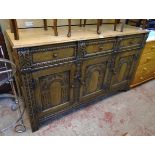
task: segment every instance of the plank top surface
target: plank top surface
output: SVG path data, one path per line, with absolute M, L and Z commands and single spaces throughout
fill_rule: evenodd
M 104 38 L 118 36 L 134 34 L 142 33 L 146 33 L 146 30 L 142 30 L 142 29 L 127 25 L 125 25 L 124 30 L 123 32 L 120 32 L 120 25 L 117 26 L 117 31 L 113 31 L 114 25 L 112 24 L 103 24 L 100 29 L 101 30 L 101 34 L 99 36 L 96 32 L 96 25 L 86 25 L 85 27 L 73 26 L 72 25 L 72 30 L 71 37 L 67 37 L 68 27 L 69 26 L 58 27 L 58 36 L 54 36 L 54 32 L 52 28 L 50 26 L 46 32 L 43 28 L 19 29 L 19 40 L 15 40 L 14 37 L 13 33 L 10 32 L 10 29 L 6 30 L 6 34 L 13 48 L 17 48 L 28 47 L 45 45 L 61 43 L 68 42 L 76 41 L 81 40 L 87 40 L 91 39 Z

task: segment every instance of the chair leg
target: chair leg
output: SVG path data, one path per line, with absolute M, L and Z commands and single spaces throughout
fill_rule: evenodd
M 10 20 L 9 19 L 11 33 L 14 33 L 12 21 Z
M 47 20 L 45 19 L 43 19 L 44 26 L 44 30 L 48 30 L 47 25 Z
M 68 32 L 67 37 L 70 37 L 71 35 L 71 19 L 68 19 Z
M 127 20 L 123 19 L 121 27 L 121 32 L 123 32 L 124 26 L 126 22 L 126 21 Z
M 53 20 L 54 30 L 54 35 L 57 36 L 58 36 L 57 27 L 57 19 L 55 19 Z
M 102 19 L 100 19 L 100 26 L 102 26 Z
M 97 19 L 97 34 L 98 34 L 102 33 L 100 32 L 100 28 L 101 24 L 100 26 L 101 22 L 101 19 Z
M 142 29 L 146 29 L 147 27 L 147 23 L 148 25 L 147 20 L 148 19 L 144 19 L 143 21 L 142 19 Z
M 82 27 L 82 19 L 80 19 L 80 27 Z
M 16 19 L 12 19 L 10 20 L 11 24 L 10 23 L 11 27 L 11 32 L 15 33 L 14 34 L 14 38 L 15 40 L 19 40 L 19 34 L 18 30 L 17 23 Z
M 83 27 L 85 27 L 86 23 L 86 19 L 84 19 L 84 22 Z
M 116 31 L 117 23 L 117 19 L 115 19 L 114 27 L 114 31 Z

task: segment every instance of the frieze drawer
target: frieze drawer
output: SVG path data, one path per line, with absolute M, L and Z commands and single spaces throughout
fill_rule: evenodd
M 38 49 L 37 52 L 31 52 L 33 53 L 32 56 L 33 63 L 37 63 L 49 61 L 53 61 L 61 59 L 74 59 L 76 55 L 75 50 L 75 46 L 71 45 L 73 46 L 64 47 L 66 46 L 62 47 L 64 46 L 60 47 L 62 46 L 59 47 L 59 45 L 56 46 L 60 48 L 56 48 L 54 47 L 42 49 Z
M 98 40 L 100 39 L 86 42 L 86 56 L 93 55 L 93 54 L 97 54 L 97 53 L 99 54 L 113 51 L 113 50 L 115 46 L 116 39 L 106 40 Z
M 118 49 L 120 50 L 128 48 L 141 47 L 144 39 L 143 34 L 139 35 L 132 35 L 127 37 L 123 37 L 119 39 L 118 45 Z

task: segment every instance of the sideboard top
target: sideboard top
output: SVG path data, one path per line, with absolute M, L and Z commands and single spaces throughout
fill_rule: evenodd
M 54 32 L 52 28 L 50 26 L 46 32 L 43 28 L 19 29 L 19 35 L 20 39 L 18 40 L 14 40 L 14 36 L 11 32 L 10 30 L 6 30 L 6 34 L 10 42 L 12 47 L 15 48 L 29 47 L 36 46 L 53 44 L 60 43 L 76 41 L 80 40 L 84 40 L 93 39 L 110 37 L 126 35 L 142 33 L 146 33 L 148 31 L 142 29 L 127 25 L 125 25 L 124 30 L 123 32 L 120 32 L 120 25 L 117 26 L 117 31 L 113 31 L 114 24 L 103 24 L 101 28 L 102 32 L 99 36 L 96 32 L 96 26 L 94 25 L 86 25 L 86 27 L 72 26 L 72 28 L 71 37 L 67 37 L 68 26 L 58 27 L 58 36 L 54 36 Z

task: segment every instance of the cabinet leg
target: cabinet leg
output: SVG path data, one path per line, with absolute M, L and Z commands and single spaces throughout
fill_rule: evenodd
M 54 28 L 54 35 L 57 36 L 58 36 L 57 27 L 57 19 L 55 19 L 53 20 L 54 24 L 53 22 Z
M 71 35 L 71 19 L 68 19 L 68 32 L 67 36 L 70 37 Z
M 121 91 L 125 92 L 129 90 L 130 90 L 130 86 L 126 86 L 126 87 L 120 90 Z
M 39 124 L 37 120 L 31 120 L 31 126 L 32 132 L 34 132 L 38 130 L 39 128 Z

